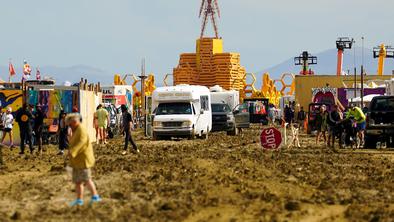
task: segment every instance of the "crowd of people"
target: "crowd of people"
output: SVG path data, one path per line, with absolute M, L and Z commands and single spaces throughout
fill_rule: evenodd
M 72 113 L 67 113 L 62 110 L 57 121 L 57 131 L 59 150 L 59 155 L 63 155 L 66 149 L 68 152 L 67 157 L 69 166 L 72 170 L 72 180 L 75 185 L 76 195 L 76 199 L 69 205 L 74 206 L 82 206 L 84 203 L 83 199 L 84 187 L 85 185 L 90 191 L 92 195 L 89 205 L 102 200 L 98 194 L 94 183 L 92 180 L 92 174 L 91 169 L 95 163 L 94 152 L 91 139 L 87 130 L 81 123 L 83 120 L 77 108 L 73 108 Z M 14 113 L 11 107 L 6 107 L 6 113 L 0 106 L 0 118 L 1 146 L 5 147 L 4 140 L 8 135 L 10 143 L 8 144 L 11 149 L 15 147 L 14 144 L 13 130 L 15 122 L 18 124 L 20 133 L 20 150 L 19 154 L 25 154 L 25 147 L 27 144 L 32 155 L 35 150 L 35 146 L 37 146 L 39 155 L 43 152 L 43 131 L 45 124 L 46 115 L 40 105 L 30 106 L 24 103 L 21 108 Z M 97 144 L 107 144 L 107 129 L 110 119 L 108 111 L 100 104 L 97 108 L 93 116 L 93 128 L 96 129 L 96 138 Z M 135 125 L 134 119 L 126 106 L 121 105 L 122 117 L 121 129 L 125 139 L 124 149 L 122 154 L 127 154 L 128 148 L 128 144 L 131 143 L 133 152 L 137 153 L 139 150 L 131 135 Z
M 35 106 L 27 106 L 25 103 L 18 111 L 17 109 L 15 116 L 13 115 L 11 107 L 7 107 L 6 112 L 3 112 L 3 108 L 0 106 L 0 131 L 2 135 L 1 138 L 1 145 L 5 147 L 4 141 L 8 135 L 9 141 L 9 146 L 11 149 L 15 147 L 14 142 L 13 130 L 15 121 L 18 124 L 20 133 L 20 154 L 25 154 L 25 144 L 27 144 L 31 153 L 35 152 L 34 151 L 33 141 L 35 141 L 38 147 L 38 152 L 41 153 L 42 151 L 42 137 L 45 115 L 39 105 Z
M 33 154 L 36 149 L 38 154 L 42 154 L 43 150 L 43 135 L 45 127 L 49 126 L 43 121 L 47 118 L 46 114 L 40 105 L 31 105 L 23 104 L 22 107 L 14 112 L 11 107 L 6 107 L 6 109 L 0 108 L 0 130 L 1 146 L 7 146 L 11 149 L 15 148 L 14 141 L 14 127 L 17 123 L 19 127 L 19 136 L 20 140 L 19 144 L 20 150 L 19 154 L 25 154 L 25 147 L 28 146 L 30 153 Z M 73 113 L 78 113 L 78 109 L 74 106 L 71 113 L 67 113 L 61 109 L 58 119 L 52 120 L 57 129 L 57 139 L 59 151 L 57 155 L 63 155 L 65 150 L 69 148 L 69 142 L 72 136 L 72 131 L 66 120 L 67 116 Z M 108 143 L 108 135 L 107 131 L 109 126 L 110 116 L 104 105 L 99 104 L 93 116 L 93 127 L 96 131 L 96 144 L 104 144 L 104 145 Z M 128 144 L 131 143 L 134 152 L 138 152 L 139 151 L 136 144 L 132 138 L 131 133 L 135 125 L 134 119 L 126 106 L 122 104 L 121 108 L 122 114 L 120 129 L 125 138 L 124 150 L 127 151 Z M 9 142 L 10 143 L 5 144 L 7 137 Z
M 330 106 L 330 111 L 326 105 L 322 105 L 317 109 L 313 111 L 315 117 L 313 122 L 309 123 L 307 121 L 307 113 L 304 108 L 294 102 L 291 102 L 285 105 L 283 111 L 277 109 L 273 104 L 269 104 L 267 114 L 269 125 L 275 126 L 277 122 L 281 122 L 283 127 L 292 124 L 304 131 L 306 127 L 312 127 L 317 131 L 315 141 L 316 145 L 320 145 L 322 141 L 329 147 L 333 147 L 337 140 L 340 147 L 344 144 L 350 144 L 356 140 L 358 141 L 356 146 L 361 147 L 364 145 L 364 133 L 366 125 L 366 118 L 365 111 L 358 107 L 351 104 L 346 111 L 342 112 L 337 105 Z M 281 115 L 277 113 L 281 111 Z
M 365 142 L 364 133 L 366 126 L 366 116 L 362 109 L 358 107 L 353 105 L 349 106 L 348 110 L 346 111 L 346 115 L 339 110 L 335 104 L 330 112 L 324 104 L 317 113 L 316 118 L 315 124 L 317 129 L 316 144 L 320 143 L 321 139 L 330 147 L 335 145 L 335 139 L 338 138 L 339 145 L 341 148 L 343 144 L 350 144 L 355 141 L 355 147 L 363 147 Z M 345 141 L 342 141 L 342 136 L 345 132 Z M 328 134 L 328 137 L 325 135 Z

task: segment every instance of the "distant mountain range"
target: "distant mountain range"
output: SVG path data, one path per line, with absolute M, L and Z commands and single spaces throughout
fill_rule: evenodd
M 314 56 L 317 56 L 317 64 L 310 67 L 316 74 L 336 74 L 337 62 L 337 49 L 331 49 L 318 53 L 309 52 Z M 301 68 L 300 66 L 294 66 L 294 58 L 291 58 L 275 66 L 260 70 L 256 73 L 260 74 L 268 71 L 273 79 L 279 78 L 282 73 L 289 72 L 297 74 L 300 72 Z M 377 74 L 377 59 L 373 59 L 373 51 L 370 49 L 364 48 L 364 67 L 367 74 Z M 351 74 L 354 74 L 354 50 L 349 50 L 344 52 L 344 58 L 343 71 L 347 73 L 349 70 Z M 357 73 L 361 73 L 360 72 L 362 60 L 362 48 L 356 48 L 356 61 Z M 391 74 L 394 69 L 394 59 L 390 58 L 387 58 L 385 64 L 385 74 Z
M 40 67 L 41 78 L 51 78 L 55 79 L 55 80 L 58 85 L 62 85 L 66 81 L 73 83 L 79 82 L 81 78 L 87 78 L 89 82 L 99 82 L 103 84 L 108 84 L 112 83 L 113 78 L 113 74 L 110 73 L 104 70 L 84 65 L 74 65 L 76 66 L 67 67 L 45 66 Z M 0 66 L 0 76 L 4 81 L 8 81 L 8 67 Z M 22 67 L 15 67 L 17 75 L 13 77 L 12 81 L 20 81 L 22 77 Z M 30 79 L 36 79 L 36 70 L 34 67 Z
M 101 82 L 103 85 L 112 83 L 113 78 L 113 74 L 105 70 L 84 65 L 77 65 L 68 67 L 46 66 L 40 67 L 41 75 L 44 78 L 51 78 L 55 79 L 57 84 L 61 85 L 66 81 L 73 83 L 79 82 L 82 77 L 87 78 L 89 82 Z M 337 55 L 337 49 L 330 49 L 319 53 L 312 53 L 312 55 L 317 56 L 317 65 L 311 66 L 311 68 L 317 75 L 322 74 L 330 74 L 335 75 L 336 71 Z M 289 59 L 277 65 L 259 70 L 255 73 L 260 75 L 265 72 L 269 72 L 272 79 L 276 79 L 280 78 L 281 74 L 287 72 L 298 74 L 302 67 L 294 65 L 294 58 L 289 58 Z M 364 49 L 364 66 L 368 74 L 375 74 L 377 69 L 377 59 L 373 58 L 372 49 Z M 343 71 L 347 72 L 349 70 L 352 75 L 354 72 L 354 50 L 347 50 L 344 55 L 344 60 Z M 394 59 L 388 58 L 385 64 L 385 74 L 392 74 L 392 70 L 394 70 Z M 356 48 L 356 62 L 357 72 L 360 73 L 360 69 L 362 58 L 362 48 Z M 8 80 L 8 66 L 0 66 L 0 76 L 4 81 Z M 13 81 L 20 81 L 22 69 L 21 67 L 15 67 L 18 75 L 13 77 Z M 156 84 L 161 85 L 163 77 L 159 76 Z M 30 79 L 35 79 L 36 70 L 34 68 Z M 258 78 L 258 83 L 255 85 L 260 85 L 261 78 Z

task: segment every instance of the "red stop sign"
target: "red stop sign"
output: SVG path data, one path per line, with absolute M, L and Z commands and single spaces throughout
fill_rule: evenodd
M 275 128 L 266 128 L 265 130 L 264 128 L 261 134 L 261 144 L 264 149 L 275 150 L 279 148 L 282 142 L 282 139 L 281 132 Z

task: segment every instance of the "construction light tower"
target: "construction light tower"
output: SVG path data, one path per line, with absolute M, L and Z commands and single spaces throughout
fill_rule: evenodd
M 218 3 L 218 0 L 202 0 L 201 6 L 200 9 L 199 18 L 203 18 L 202 24 L 201 33 L 200 37 L 202 38 L 204 35 L 208 20 L 208 17 L 210 17 L 215 33 L 216 38 L 219 38 L 217 19 L 216 14 L 220 19 L 220 11 Z
M 301 55 L 297 57 L 294 58 L 295 65 L 302 65 L 303 67 L 302 71 L 299 73 L 302 75 L 313 75 L 314 73 L 313 71 L 308 68 L 310 67 L 308 66 L 317 64 L 317 58 L 316 56 L 312 56 L 308 51 L 303 51 Z
M 354 41 L 355 42 L 353 38 L 351 39 L 348 37 L 339 37 L 336 42 L 336 46 L 338 50 L 337 65 L 337 76 L 341 76 L 342 75 L 343 63 L 343 54 L 345 49 L 351 49 L 353 45 Z
M 378 75 L 383 75 L 384 71 L 384 68 L 385 58 L 394 58 L 394 48 L 393 48 L 390 46 L 386 46 L 383 44 L 379 45 L 381 46 L 375 47 L 374 46 L 373 52 L 374 58 L 379 58 L 378 63 Z

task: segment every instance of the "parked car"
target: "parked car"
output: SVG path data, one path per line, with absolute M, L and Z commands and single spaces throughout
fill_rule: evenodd
M 215 103 L 211 104 L 212 110 L 212 131 L 226 131 L 228 135 L 238 135 L 242 128 L 248 128 L 250 124 L 249 117 L 249 112 L 243 112 L 239 111 L 239 105 L 235 110 L 231 110 L 229 105 L 225 103 Z
M 394 139 L 394 96 L 377 96 L 372 99 L 370 105 L 369 110 L 367 114 L 367 120 L 365 142 L 365 146 L 368 148 L 375 148 L 378 142 L 382 143 L 386 143 L 387 146 L 391 146 L 394 145 L 393 141 Z

